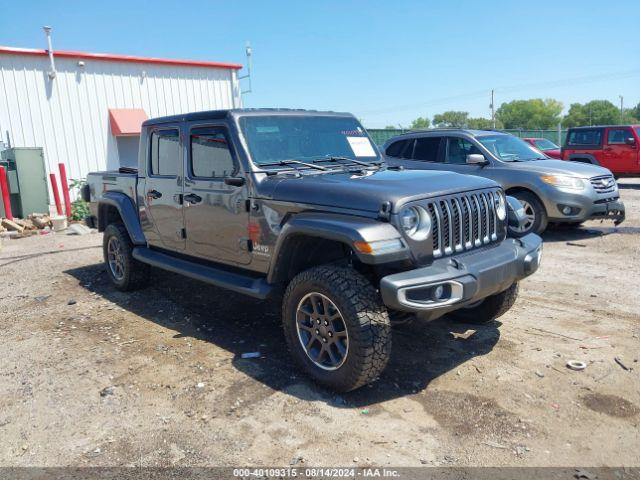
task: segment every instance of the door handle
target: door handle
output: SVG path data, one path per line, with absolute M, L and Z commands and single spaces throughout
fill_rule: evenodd
M 185 195 L 183 197 L 185 201 L 191 204 L 196 204 L 202 201 L 202 197 L 193 193 Z
M 155 199 L 161 198 L 162 197 L 162 193 L 156 190 L 151 190 L 147 192 L 147 197 Z
M 605 146 L 604 151 L 612 151 L 612 147 L 606 147 Z

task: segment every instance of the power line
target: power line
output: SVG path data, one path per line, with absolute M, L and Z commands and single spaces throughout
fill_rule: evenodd
M 619 79 L 640 76 L 640 68 L 628 71 L 576 77 L 549 81 L 527 83 L 498 87 L 492 89 L 496 92 L 501 93 L 510 93 L 524 89 L 535 88 L 555 88 L 570 85 L 593 83 L 614 78 Z M 361 115 L 376 116 L 381 114 L 404 111 L 418 108 L 434 106 L 450 103 L 457 100 L 469 100 L 484 97 L 489 89 L 484 89 L 452 96 L 436 98 L 421 102 L 417 102 L 378 109 L 358 112 Z

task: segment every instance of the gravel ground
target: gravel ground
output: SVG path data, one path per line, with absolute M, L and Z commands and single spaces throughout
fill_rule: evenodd
M 251 465 L 504 466 L 638 466 L 640 462 L 640 324 L 640 178 L 621 181 L 628 219 L 620 228 L 593 222 L 578 230 L 560 229 L 545 233 L 544 262 L 538 273 L 522 282 L 517 305 L 501 319 L 481 328 L 442 319 L 421 327 L 395 331 L 392 360 L 379 383 L 339 397 L 311 384 L 293 368 L 285 350 L 276 308 L 172 274 L 154 272 L 152 287 L 130 294 L 119 293 L 109 285 L 101 263 L 101 234 L 72 237 L 60 234 L 5 241 L 0 259 L 0 466 L 171 466 Z M 570 358 L 588 363 L 580 373 L 565 368 Z M 241 359 L 242 352 L 261 351 L 260 359 Z

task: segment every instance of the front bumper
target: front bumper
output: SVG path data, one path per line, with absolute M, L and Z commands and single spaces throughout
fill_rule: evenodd
M 518 239 L 509 238 L 497 245 L 434 261 L 431 266 L 385 276 L 380 280 L 380 291 L 384 303 L 390 309 L 409 312 L 436 311 L 447 312 L 472 303 L 507 289 L 515 282 L 535 272 L 539 266 L 542 250 L 542 240 L 536 234 L 530 234 Z
M 625 220 L 625 207 L 619 196 L 619 192 L 616 188 L 613 192 L 598 195 L 589 184 L 582 192 L 572 192 L 551 187 L 546 187 L 541 195 L 548 217 L 549 221 L 556 222 L 578 223 L 593 219 L 604 219 L 613 220 L 616 226 Z M 566 206 L 573 210 L 571 214 L 567 215 L 561 209 Z

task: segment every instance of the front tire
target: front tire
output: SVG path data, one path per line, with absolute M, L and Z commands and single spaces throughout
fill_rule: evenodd
M 103 251 L 106 270 L 110 280 L 118 290 L 125 291 L 129 291 L 142 288 L 147 284 L 150 272 L 150 266 L 134 259 L 132 255 L 133 245 L 126 229 L 122 223 L 112 223 L 107 226 L 104 232 L 103 239 Z
M 542 234 L 546 230 L 548 222 L 547 214 L 544 206 L 535 194 L 527 191 L 519 191 L 511 194 L 521 202 L 524 208 L 527 219 L 524 225 L 520 228 L 508 227 L 510 235 L 514 237 L 521 237 L 530 233 Z
M 365 277 L 350 268 L 326 265 L 309 269 L 297 275 L 289 284 L 283 297 L 283 326 L 286 341 L 292 356 L 301 369 L 316 382 L 337 391 L 345 392 L 356 389 L 377 379 L 388 362 L 391 346 L 391 327 L 388 313 L 377 292 Z
M 510 310 L 517 298 L 518 294 L 518 284 L 516 282 L 506 290 L 497 294 L 487 297 L 478 304 L 471 307 L 464 308 L 455 311 L 451 314 L 455 319 L 463 321 L 467 323 L 484 324 L 492 321 L 500 317 Z

